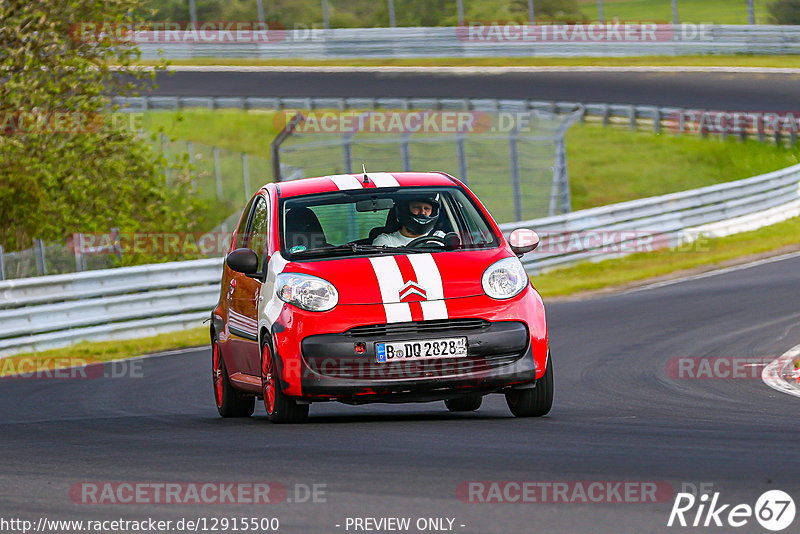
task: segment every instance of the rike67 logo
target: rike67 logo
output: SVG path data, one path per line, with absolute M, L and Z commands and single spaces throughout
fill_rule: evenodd
M 734 505 L 720 502 L 720 493 L 716 491 L 713 495 L 703 494 L 699 498 L 691 493 L 677 493 L 667 524 L 668 527 L 676 526 L 685 527 L 726 527 L 739 528 L 749 524 L 754 519 L 765 529 L 775 532 L 785 530 L 794 522 L 796 512 L 795 504 L 791 496 L 781 490 L 771 490 L 762 494 L 757 500 L 754 506 L 744 503 Z

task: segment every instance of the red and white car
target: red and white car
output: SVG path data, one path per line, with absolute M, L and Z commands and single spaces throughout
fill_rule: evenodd
M 504 393 L 512 413 L 517 416 L 542 416 L 550 411 L 553 395 L 553 377 L 544 307 L 538 292 L 532 287 L 518 256 L 535 249 L 539 237 L 531 230 L 516 230 L 508 242 L 479 199 L 461 182 L 448 174 L 403 172 L 335 175 L 264 185 L 249 202 L 241 218 L 222 275 L 220 300 L 212 312 L 213 383 L 217 407 L 222 417 L 251 416 L 256 398 L 263 398 L 268 416 L 274 422 L 304 421 L 313 402 L 334 401 L 347 403 L 444 401 L 451 411 L 477 410 L 484 394 Z

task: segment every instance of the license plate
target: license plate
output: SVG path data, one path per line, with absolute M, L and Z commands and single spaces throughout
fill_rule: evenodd
M 398 342 L 376 343 L 377 363 L 440 358 L 458 358 L 467 356 L 467 337 L 448 338 L 429 340 Z

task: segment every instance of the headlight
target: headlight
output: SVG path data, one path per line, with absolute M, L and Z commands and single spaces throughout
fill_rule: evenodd
M 331 310 L 338 302 L 338 292 L 332 284 L 323 279 L 310 275 L 294 273 L 282 273 L 277 276 L 276 285 L 277 296 L 285 302 L 295 305 L 304 310 L 321 312 Z
M 529 279 L 527 274 L 523 266 L 517 257 L 509 257 L 498 261 L 491 265 L 484 273 L 482 277 L 482 285 L 485 292 L 488 296 L 497 299 L 508 299 L 518 294 L 527 286 Z

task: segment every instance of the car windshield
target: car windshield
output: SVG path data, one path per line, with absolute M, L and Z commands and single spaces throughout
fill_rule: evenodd
M 282 200 L 280 226 L 282 255 L 292 259 L 427 252 L 435 252 L 494 247 L 499 245 L 499 240 L 479 209 L 461 189 L 456 187 L 404 187 L 391 190 L 347 191 L 292 197 Z

